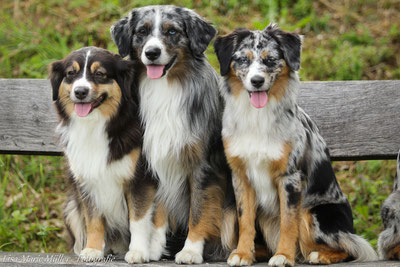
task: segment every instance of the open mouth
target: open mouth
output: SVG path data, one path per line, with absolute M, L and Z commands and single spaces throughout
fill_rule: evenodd
M 147 76 L 151 79 L 156 79 L 160 78 L 166 74 L 166 71 L 171 68 L 177 57 L 176 54 L 169 62 L 167 65 L 146 65 L 147 71 Z
M 75 103 L 75 110 L 76 114 L 80 117 L 85 117 L 90 113 L 96 108 L 100 106 L 105 100 L 107 96 L 107 94 L 105 93 L 98 98 L 92 102 L 86 103 L 79 103 L 81 102 Z
M 250 99 L 251 104 L 256 108 L 264 108 L 268 101 L 268 95 L 267 91 L 248 91 Z

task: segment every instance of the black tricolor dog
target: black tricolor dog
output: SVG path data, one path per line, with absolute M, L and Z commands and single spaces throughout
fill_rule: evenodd
M 368 242 L 354 234 L 351 208 L 338 183 L 330 163 L 328 149 L 315 124 L 296 102 L 299 85 L 298 71 L 300 67 L 301 41 L 299 35 L 282 31 L 274 25 L 270 25 L 262 31 L 250 31 L 246 29 L 238 29 L 228 35 L 218 38 L 214 45 L 218 58 L 223 79 L 221 90 L 226 102 L 223 118 L 223 128 L 222 133 L 226 155 L 233 172 L 233 181 L 239 218 L 239 240 L 237 248 L 228 259 L 229 265 L 247 265 L 253 263 L 254 251 L 255 221 L 263 233 L 268 249 L 271 253 L 270 266 L 294 265 L 296 256 L 313 264 L 327 264 L 352 259 L 363 261 L 376 259 L 376 254 Z
M 137 68 L 135 62 L 123 60 L 120 56 L 103 49 L 92 47 L 86 47 L 73 52 L 63 60 L 53 62 L 50 66 L 50 79 L 53 91 L 53 98 L 60 121 L 57 130 L 64 148 L 64 153 L 67 158 L 70 172 L 67 181 L 69 186 L 68 197 L 64 207 L 64 219 L 73 241 L 74 251 L 83 259 L 88 261 L 101 259 L 105 253 L 125 253 L 128 249 L 130 234 L 128 216 L 131 207 L 127 205 L 126 199 L 130 199 L 133 192 L 133 177 L 142 146 L 142 130 L 139 118 Z
M 134 263 L 160 259 L 164 251 L 165 235 L 168 228 L 174 229 L 182 227 L 189 231 L 183 248 L 175 257 L 176 263 L 202 263 L 205 242 L 214 240 L 228 249 L 235 243 L 235 219 L 234 198 L 231 186 L 230 171 L 225 159 L 221 137 L 222 100 L 218 91 L 218 75 L 207 61 L 203 53 L 217 32 L 213 27 L 192 10 L 174 6 L 149 6 L 133 9 L 128 16 L 115 23 L 110 30 L 121 55 L 141 61 L 141 68 L 139 89 L 140 95 L 140 113 L 144 128 L 143 156 L 142 175 L 138 177 L 137 188 L 142 193 L 133 195 L 132 204 L 136 212 L 129 220 L 134 232 L 131 239 L 130 249 L 125 258 L 127 262 Z M 153 226 L 151 223 L 152 211 L 156 211 Z M 146 172 L 146 165 L 150 171 Z
M 380 234 L 378 242 L 378 248 L 380 255 L 381 259 L 392 260 L 400 260 L 400 194 L 400 150 L 397 159 L 397 175 L 395 179 L 393 187 L 393 191 L 385 201 L 381 209 L 381 215 L 384 227 L 384 231 Z

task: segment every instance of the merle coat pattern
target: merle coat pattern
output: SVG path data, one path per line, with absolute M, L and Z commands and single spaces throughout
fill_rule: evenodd
M 393 191 L 385 201 L 382 206 L 381 211 L 381 215 L 384 228 L 384 231 L 380 234 L 378 242 L 378 248 L 381 259 L 392 260 L 400 260 L 400 232 L 399 234 L 400 226 L 400 161 L 400 150 L 397 157 L 397 175 L 394 181 Z
M 216 33 L 215 28 L 193 11 L 185 8 L 173 6 L 148 6 L 134 9 L 111 27 L 111 33 L 121 55 L 140 61 L 141 67 L 139 91 L 140 97 L 140 114 L 144 129 L 143 155 L 140 172 L 142 177 L 146 176 L 147 186 L 138 187 L 141 198 L 134 198 L 131 202 L 137 212 L 130 217 L 131 228 L 140 229 L 132 236 L 130 249 L 125 258 L 127 262 L 134 263 L 160 259 L 164 251 L 166 232 L 180 228 L 188 232 L 184 247 L 175 257 L 176 263 L 202 263 L 205 242 L 214 241 L 228 249 L 234 242 L 234 227 L 235 221 L 234 202 L 229 168 L 224 155 L 221 137 L 222 100 L 219 95 L 217 74 L 207 61 L 203 53 Z M 155 212 L 153 226 L 149 228 L 151 216 Z
M 250 31 L 246 29 L 238 29 L 228 35 L 217 38 L 214 47 L 220 63 L 220 70 L 223 77 L 220 89 L 226 103 L 223 115 L 223 128 L 222 133 L 227 159 L 233 171 L 233 181 L 236 197 L 239 220 L 239 240 L 237 249 L 233 251 L 228 260 L 229 265 L 248 265 L 254 261 L 254 249 L 255 221 L 263 232 L 267 247 L 272 257 L 269 261 L 269 266 L 293 265 L 296 259 L 313 263 L 330 263 L 352 259 L 361 260 L 376 260 L 375 253 L 367 241 L 354 234 L 351 208 L 336 179 L 330 161 L 328 149 L 315 124 L 296 102 L 299 86 L 298 71 L 300 67 L 301 39 L 297 34 L 284 32 L 274 25 L 270 25 L 261 31 Z

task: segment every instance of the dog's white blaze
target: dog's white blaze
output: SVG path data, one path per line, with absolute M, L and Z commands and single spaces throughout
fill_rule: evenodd
M 161 20 L 161 14 L 160 9 L 157 8 L 156 11 L 155 17 L 154 30 L 154 34 L 156 37 L 160 36 Z
M 284 145 L 284 141 L 279 134 L 274 133 L 274 128 L 273 126 L 275 119 L 274 109 L 278 104 L 274 98 L 269 99 L 266 107 L 262 109 L 256 109 L 250 103 L 248 93 L 243 90 L 238 97 L 228 96 L 223 118 L 223 137 L 229 140 L 228 152 L 230 156 L 239 157 L 245 161 L 248 176 L 255 190 L 258 201 L 264 207 L 279 207 L 277 192 L 271 181 L 268 172 L 268 161 L 281 159 Z M 274 213 L 278 210 L 274 209 L 269 211 Z
M 65 154 L 68 158 L 69 164 L 75 179 L 79 179 L 82 182 L 84 194 L 89 195 L 92 200 L 99 213 L 105 216 L 108 225 L 120 229 L 124 229 L 128 230 L 128 214 L 123 189 L 123 183 L 132 176 L 132 159 L 127 155 L 120 160 L 108 163 L 109 148 L 108 146 L 110 141 L 105 131 L 107 119 L 102 116 L 100 111 L 94 110 L 88 117 L 78 117 L 74 112 L 71 116 L 70 124 L 66 126 L 58 125 L 57 130 L 65 147 Z
M 251 82 L 251 79 L 255 76 L 260 76 L 265 78 L 266 80 L 266 81 L 262 87 L 257 90 L 266 90 L 267 88 L 267 84 L 266 74 L 263 70 L 265 67 L 260 64 L 257 60 L 257 58 L 256 56 L 254 60 L 249 67 L 249 70 L 244 81 L 244 84 L 245 88 L 249 90 L 255 89 L 257 88 L 254 88 Z
M 168 82 L 166 77 L 154 80 L 149 79 L 146 77 L 141 80 L 140 86 L 141 106 L 140 105 L 142 119 L 145 125 L 145 131 L 143 143 L 143 152 L 147 157 L 153 172 L 157 173 L 160 181 L 160 187 L 158 192 L 168 197 L 169 206 L 174 208 L 180 199 L 182 188 L 185 182 L 188 172 L 181 163 L 183 159 L 180 159 L 182 149 L 187 145 L 194 144 L 198 142 L 189 130 L 187 115 L 182 110 L 182 103 L 185 101 L 181 84 Z
M 91 51 L 90 48 L 86 54 L 85 61 L 85 63 L 82 77 L 74 82 L 72 86 L 72 90 L 71 93 L 74 92 L 75 88 L 80 87 L 87 87 L 92 90 L 91 85 L 87 78 L 87 66 Z

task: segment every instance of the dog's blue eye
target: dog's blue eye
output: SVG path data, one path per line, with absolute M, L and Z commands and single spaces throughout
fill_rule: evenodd
M 138 33 L 143 35 L 147 33 L 147 30 L 143 27 L 139 29 L 138 32 Z
M 176 30 L 172 29 L 169 29 L 168 32 L 169 35 L 175 35 L 176 34 Z
M 248 64 L 249 63 L 249 59 L 246 57 L 242 57 L 244 58 L 240 58 L 239 61 L 241 64 Z
M 268 66 L 270 66 L 274 65 L 275 61 L 275 59 L 270 57 L 269 57 L 265 59 L 264 60 L 264 64 Z

